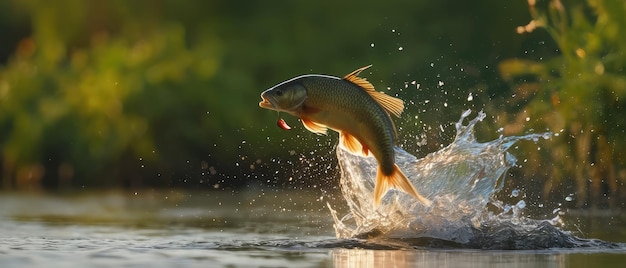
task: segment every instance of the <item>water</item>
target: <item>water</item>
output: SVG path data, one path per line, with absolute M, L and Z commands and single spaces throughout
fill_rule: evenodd
M 368 238 L 379 243 L 402 242 L 408 246 L 448 247 L 509 250 L 559 248 L 597 247 L 618 248 L 622 246 L 595 240 L 580 239 L 556 227 L 561 221 L 559 217 L 543 220 L 534 220 L 522 216 L 521 211 L 527 208 L 523 199 L 512 205 L 505 204 L 494 198 L 494 194 L 502 189 L 505 171 L 516 164 L 516 158 L 506 151 L 519 140 L 537 141 L 551 138 L 551 133 L 530 134 L 522 136 L 503 137 L 484 143 L 477 142 L 474 133 L 474 127 L 487 116 L 482 111 L 464 126 L 464 120 L 471 114 L 468 109 L 456 124 L 456 137 L 452 144 L 421 159 L 417 158 L 401 149 L 396 147 L 396 161 L 421 194 L 432 201 L 433 205 L 428 207 L 406 194 L 394 190 L 386 195 L 380 208 L 376 209 L 373 204 L 372 193 L 375 182 L 376 161 L 373 157 L 363 158 L 355 156 L 341 149 L 337 151 L 342 172 L 341 183 L 343 195 L 351 211 L 340 219 L 329 203 L 334 219 L 338 238 Z M 520 191 L 515 188 L 510 196 L 518 197 Z M 488 210 L 488 204 L 496 208 Z
M 501 189 L 502 175 L 516 161 L 506 150 L 516 142 L 526 139 L 539 140 L 550 135 L 539 134 L 520 137 L 504 137 L 488 143 L 477 143 L 473 136 L 473 128 L 485 115 L 481 115 L 465 125 L 459 120 L 457 137 L 452 145 L 422 159 L 418 159 L 398 149 L 398 163 L 420 191 L 434 202 L 428 209 L 402 193 L 392 192 L 386 195 L 379 211 L 373 210 L 371 201 L 373 159 L 357 157 L 337 151 L 343 174 L 340 182 L 344 191 L 326 195 L 310 190 L 277 190 L 269 188 L 252 188 L 243 192 L 215 191 L 196 191 L 86 192 L 55 194 L 0 194 L 0 267 L 416 267 L 485 267 L 489 266 L 540 267 L 621 267 L 626 259 L 626 247 L 619 241 L 626 241 L 626 219 L 618 212 L 597 213 L 586 211 L 542 219 L 529 219 L 520 212 L 533 208 L 525 203 L 519 189 L 509 193 L 518 200 L 511 205 L 496 199 L 492 195 Z M 605 240 L 581 238 L 588 235 Z

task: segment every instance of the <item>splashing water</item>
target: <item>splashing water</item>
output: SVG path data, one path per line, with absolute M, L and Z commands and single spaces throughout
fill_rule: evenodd
M 434 203 L 428 208 L 409 195 L 392 189 L 387 193 L 378 209 L 374 208 L 373 193 L 377 162 L 373 157 L 363 158 L 338 148 L 337 153 L 342 172 L 341 188 L 350 212 L 340 219 L 328 203 L 334 222 L 337 238 L 364 238 L 377 241 L 402 241 L 410 245 L 445 246 L 504 249 L 526 249 L 564 247 L 597 246 L 595 241 L 577 238 L 555 227 L 558 218 L 543 221 L 524 218 L 519 212 L 526 207 L 523 200 L 512 206 L 504 204 L 492 197 L 504 186 L 503 174 L 516 163 L 515 157 L 506 151 L 517 141 L 547 139 L 551 138 L 551 133 L 532 134 L 521 136 L 503 137 L 484 143 L 477 142 L 474 135 L 474 126 L 486 116 L 482 111 L 465 126 L 463 122 L 472 112 L 467 109 L 456 124 L 456 137 L 451 145 L 420 159 L 396 147 L 396 162 L 420 193 Z M 489 203 L 500 209 L 500 213 L 489 212 L 486 207 Z

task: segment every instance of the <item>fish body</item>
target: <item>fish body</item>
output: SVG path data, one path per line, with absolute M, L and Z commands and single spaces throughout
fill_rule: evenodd
M 359 73 L 371 65 L 356 70 L 342 78 L 323 75 L 304 75 L 283 82 L 263 92 L 261 98 L 260 107 L 287 113 L 299 117 L 303 124 L 309 131 L 319 134 L 326 134 L 328 128 L 338 132 L 340 136 L 339 145 L 354 154 L 365 156 L 372 154 L 378 162 L 374 199 L 375 206 L 379 205 L 382 198 L 389 188 L 396 188 L 402 190 L 412 195 L 426 205 L 430 205 L 430 201 L 420 195 L 395 163 L 395 157 L 394 146 L 396 142 L 396 131 L 390 113 L 399 117 L 404 108 L 402 100 L 393 97 L 377 91 L 366 79 L 358 77 Z

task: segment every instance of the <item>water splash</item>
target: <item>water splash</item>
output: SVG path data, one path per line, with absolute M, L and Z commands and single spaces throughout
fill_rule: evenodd
M 364 238 L 381 240 L 398 239 L 405 241 L 452 244 L 468 247 L 481 248 L 519 248 L 574 247 L 581 244 L 579 240 L 554 226 L 558 219 L 540 221 L 523 218 L 520 212 L 526 205 L 523 200 L 514 205 L 506 205 L 493 198 L 494 194 L 503 188 L 504 181 L 503 174 L 516 163 L 516 158 L 506 151 L 519 140 L 529 140 L 550 139 L 552 133 L 530 134 L 522 136 L 501 137 L 490 142 L 482 143 L 477 142 L 474 135 L 474 126 L 487 116 L 482 111 L 466 125 L 462 123 L 472 112 L 467 109 L 456 124 L 456 136 L 451 145 L 420 159 L 399 148 L 395 148 L 397 163 L 421 194 L 433 201 L 432 206 L 426 207 L 407 194 L 393 190 L 387 193 L 378 209 L 374 208 L 373 195 L 377 162 L 373 157 L 365 158 L 353 155 L 338 147 L 337 154 L 342 173 L 341 188 L 350 212 L 341 219 L 328 203 L 334 220 L 337 238 Z M 488 211 L 487 204 L 492 204 L 499 212 Z M 537 240 L 533 233 L 537 236 L 545 235 L 543 239 Z M 527 244 L 515 242 L 527 240 Z

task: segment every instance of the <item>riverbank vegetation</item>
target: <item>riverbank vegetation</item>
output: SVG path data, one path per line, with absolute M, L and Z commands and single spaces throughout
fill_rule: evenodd
M 109 187 L 188 187 L 214 189 L 235 188 L 257 184 L 296 187 L 334 187 L 338 173 L 334 159 L 335 135 L 318 137 L 305 131 L 293 117 L 284 117 L 295 128 L 288 133 L 275 127 L 276 114 L 258 108 L 259 92 L 279 82 L 307 72 L 342 76 L 355 69 L 370 64 L 374 65 L 365 75 L 378 89 L 406 100 L 407 108 L 398 124 L 402 147 L 421 156 L 447 145 L 454 136 L 452 125 L 464 109 L 485 110 L 490 117 L 478 135 L 484 139 L 549 130 L 559 135 L 547 143 L 522 145 L 521 168 L 513 170 L 530 192 L 539 192 L 542 198 L 559 200 L 572 195 L 580 206 L 623 207 L 626 193 L 622 188 L 626 179 L 624 98 L 626 94 L 626 36 L 625 6 L 621 1 L 599 0 L 575 1 L 438 1 L 434 2 L 400 1 L 396 3 L 351 1 L 145 1 L 12 0 L 0 2 L 0 170 L 3 190 L 70 189 Z

